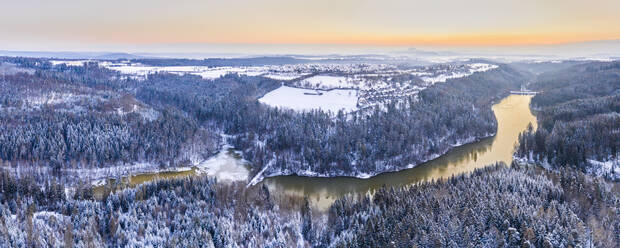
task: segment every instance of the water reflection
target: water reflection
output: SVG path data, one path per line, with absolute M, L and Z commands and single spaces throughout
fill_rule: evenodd
M 246 181 L 249 173 L 249 169 L 246 161 L 241 159 L 241 156 L 232 148 L 225 146 L 218 154 L 192 167 L 180 170 L 152 172 L 137 174 L 121 177 L 117 184 L 117 178 L 110 178 L 102 185 L 97 186 L 93 189 L 95 197 L 99 198 L 112 189 L 116 190 L 128 187 L 132 187 L 144 183 L 164 179 L 184 178 L 190 176 L 205 174 L 217 178 L 219 182 L 240 181 Z
M 295 176 L 285 176 L 268 178 L 263 181 L 272 192 L 289 195 L 300 196 L 308 196 L 319 209 L 326 209 L 336 199 L 348 193 L 363 193 L 377 189 L 383 186 L 401 186 L 419 182 L 437 179 L 470 172 L 477 168 L 480 168 L 498 161 L 502 161 L 508 164 L 512 162 L 512 157 L 519 133 L 526 129 L 530 122 L 536 129 L 536 120 L 528 107 L 532 96 L 510 95 L 492 107 L 498 122 L 498 130 L 496 135 L 471 144 L 463 145 L 436 159 L 419 165 L 413 168 L 397 172 L 384 173 L 369 179 L 361 179 L 346 177 L 320 178 L 314 178 Z

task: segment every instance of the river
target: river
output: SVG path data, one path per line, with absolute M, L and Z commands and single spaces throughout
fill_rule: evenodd
M 395 172 L 384 173 L 368 179 L 362 179 L 347 177 L 315 178 L 296 176 L 283 176 L 266 178 L 262 183 L 268 186 L 271 192 L 297 196 L 308 196 L 309 200 L 319 209 L 326 209 L 337 199 L 348 193 L 365 193 L 386 186 L 402 186 L 430 180 L 438 179 L 469 172 L 496 162 L 501 161 L 510 164 L 513 158 L 514 149 L 519 133 L 525 130 L 530 122 L 536 128 L 536 117 L 530 112 L 529 104 L 532 96 L 516 95 L 510 95 L 492 107 L 498 123 L 498 129 L 495 136 L 486 138 L 480 141 L 457 147 L 436 159 L 419 165 L 413 168 Z
M 510 95 L 492 107 L 498 123 L 498 129 L 495 136 L 486 138 L 476 142 L 456 147 L 438 158 L 409 169 L 393 172 L 384 173 L 368 179 L 362 179 L 347 177 L 316 178 L 296 176 L 282 176 L 267 178 L 262 182 L 254 187 L 267 186 L 274 196 L 295 196 L 302 197 L 307 196 L 314 206 L 320 210 L 325 210 L 337 199 L 348 193 L 365 193 L 383 187 L 410 185 L 420 182 L 439 179 L 470 172 L 476 169 L 501 161 L 509 165 L 512 161 L 514 150 L 520 132 L 524 131 L 531 122 L 534 128 L 537 128 L 536 117 L 530 112 L 529 104 L 532 96 L 524 95 Z M 219 179 L 230 180 L 236 177 L 231 175 L 245 175 L 245 177 L 235 176 L 241 180 L 247 180 L 247 174 L 244 174 L 247 166 L 234 151 L 227 149 L 216 156 L 206 161 L 203 165 L 184 171 L 149 173 L 130 176 L 124 178 L 125 184 L 133 185 L 164 178 L 176 178 L 190 176 L 204 172 Z M 96 193 L 100 193 L 104 188 L 100 186 L 95 188 Z

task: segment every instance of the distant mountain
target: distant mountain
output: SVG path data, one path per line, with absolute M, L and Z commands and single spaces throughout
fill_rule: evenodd
M 455 52 L 449 51 L 439 51 L 421 50 L 412 47 L 406 50 L 400 51 L 396 51 L 393 53 L 400 54 L 414 56 L 454 56 L 459 55 L 461 54 Z
M 108 52 L 61 52 L 39 51 L 10 51 L 0 50 L 0 56 L 23 57 L 35 57 L 46 58 L 69 59 L 99 59 L 103 60 L 108 59 L 112 60 L 119 59 L 135 59 L 152 58 L 156 57 L 149 57 L 131 54 L 130 53 Z

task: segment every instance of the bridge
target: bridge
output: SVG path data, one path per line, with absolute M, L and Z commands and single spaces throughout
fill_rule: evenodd
M 510 91 L 510 94 L 517 95 L 535 95 L 539 93 L 540 92 L 525 90 L 522 90 L 518 91 Z
M 510 91 L 510 94 L 519 95 L 535 95 L 539 93 L 539 92 L 527 90 L 525 87 L 525 86 L 522 85 L 520 90 L 514 91 Z

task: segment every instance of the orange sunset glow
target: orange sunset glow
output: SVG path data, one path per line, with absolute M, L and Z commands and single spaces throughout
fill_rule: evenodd
M 26 45 L 41 48 L 52 46 L 70 49 L 75 45 L 94 47 L 109 44 L 126 44 L 135 45 L 187 43 L 268 44 L 347 44 L 396 46 L 419 45 L 444 46 L 486 46 L 541 45 L 603 40 L 620 39 L 620 15 L 616 14 L 620 6 L 620 2 L 611 0 L 580 1 L 576 0 L 560 1 L 555 0 L 539 1 L 530 0 L 491 1 L 485 0 L 463 1 L 408 1 L 400 0 L 378 1 L 289 1 L 279 0 L 257 1 L 161 1 L 108 1 L 101 3 L 86 1 L 64 1 L 45 2 L 27 0 L 3 4 L 3 13 L 0 17 L 1 46 L 18 49 Z

